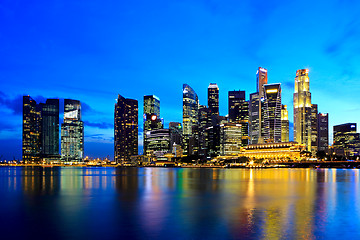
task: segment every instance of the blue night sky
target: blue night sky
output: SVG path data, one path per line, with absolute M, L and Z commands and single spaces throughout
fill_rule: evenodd
M 255 73 L 259 66 L 267 68 L 269 83 L 282 83 L 282 104 L 288 104 L 291 123 L 293 116 L 292 96 L 294 89 L 294 77 L 297 69 L 309 68 L 312 103 L 317 103 L 320 112 L 329 112 L 331 136 L 333 125 L 349 122 L 359 123 L 360 105 L 357 98 L 360 88 L 360 22 L 359 17 L 360 1 L 327 1 L 214 1 L 208 0 L 134 1 L 26 1 L 4 0 L 0 2 L 0 117 L 0 156 L 6 159 L 21 157 L 22 95 L 29 95 L 39 102 L 49 98 L 69 98 L 81 100 L 83 107 L 83 120 L 85 124 L 85 154 L 94 157 L 113 156 L 113 115 L 115 100 L 118 94 L 139 100 L 139 131 L 143 124 L 142 117 L 143 95 L 157 94 L 161 101 L 161 115 L 167 127 L 170 121 L 182 122 L 182 84 L 187 83 L 198 93 L 200 104 L 207 105 L 207 88 L 210 82 L 216 82 L 220 89 L 220 115 L 227 115 L 227 91 L 237 89 L 246 90 L 246 95 L 256 91 Z M 139 132 L 139 142 L 142 146 L 142 132 Z

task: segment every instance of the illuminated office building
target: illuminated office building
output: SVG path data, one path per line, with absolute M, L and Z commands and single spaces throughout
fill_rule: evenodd
M 44 160 L 59 160 L 60 157 L 59 152 L 59 99 L 47 99 L 45 103 L 41 103 L 41 120 L 42 122 L 41 127 L 42 131 L 41 135 L 42 143 L 41 155 Z
M 206 130 L 207 128 L 211 126 L 211 116 L 208 107 L 203 105 L 200 105 L 199 108 L 199 118 L 198 116 L 199 122 L 199 135 L 198 140 L 199 144 L 199 156 L 204 157 L 206 157 L 208 152 L 208 133 Z
M 296 72 L 295 83 L 295 88 L 293 101 L 294 109 L 294 141 L 300 144 L 305 144 L 307 151 L 311 151 L 311 106 L 312 108 L 311 99 L 311 94 L 309 90 L 309 82 L 308 69 L 301 69 Z
M 23 117 L 22 140 L 22 157 L 23 161 L 27 162 L 40 161 L 41 145 L 41 113 L 40 108 L 36 101 L 29 96 L 23 96 Z
M 318 134 L 317 138 L 318 142 L 318 151 L 324 151 L 326 154 L 328 151 L 328 141 L 329 136 L 328 123 L 328 113 L 319 113 L 317 118 L 318 122 Z
M 209 111 L 211 115 L 219 115 L 219 89 L 217 84 L 215 83 L 210 83 L 210 84 L 208 87 L 208 105 Z
M 164 127 L 160 118 L 160 100 L 157 96 L 153 95 L 145 95 L 144 98 L 144 107 L 143 112 L 144 122 L 143 133 L 144 131 L 143 140 L 143 150 L 144 154 L 147 154 L 147 148 L 148 144 L 147 139 L 147 132 L 157 129 L 160 129 Z
M 267 84 L 263 85 L 264 93 L 263 110 L 264 114 L 263 126 L 264 130 L 264 142 L 281 142 L 281 110 L 282 106 L 281 101 L 281 84 Z
M 260 143 L 264 141 L 263 137 L 265 133 L 263 125 L 264 124 L 263 119 L 264 115 L 263 114 L 263 107 L 264 95 L 263 86 L 268 83 L 267 70 L 261 67 L 259 67 L 256 74 L 257 92 L 250 95 L 249 107 L 250 127 L 250 140 L 251 144 L 255 144 Z
M 281 142 L 289 142 L 289 125 L 288 114 L 287 105 L 282 105 L 281 114 Z
M 220 155 L 224 156 L 231 155 L 235 155 L 240 153 L 242 145 L 242 127 L 240 123 L 233 123 L 225 122 L 221 124 L 220 125 Z
M 333 141 L 334 139 L 333 147 L 336 154 L 348 157 L 359 156 L 360 152 L 360 134 L 356 132 L 357 128 L 357 127 L 356 123 L 347 123 L 345 124 L 337 125 L 333 127 Z
M 138 155 L 138 101 L 133 99 L 127 99 L 118 94 L 117 104 L 115 104 L 114 119 L 114 153 L 115 161 L 118 163 L 129 161 L 131 156 Z
M 148 147 L 147 151 L 149 155 L 158 157 L 162 157 L 163 156 L 167 153 L 171 151 L 170 136 L 170 130 L 168 129 L 157 129 L 155 130 L 147 131 L 146 133 L 147 135 Z
M 84 154 L 84 127 L 83 123 L 81 119 L 81 105 L 80 101 L 76 100 L 68 99 L 64 99 L 64 121 L 61 125 L 61 160 L 66 162 L 71 161 L 75 161 L 79 162 L 83 160 Z
M 192 155 L 196 152 L 196 150 L 190 140 L 192 137 L 193 133 L 193 129 L 194 127 L 198 127 L 198 116 L 199 104 L 198 97 L 194 90 L 188 85 L 187 84 L 183 84 L 183 140 L 184 154 L 185 156 Z
M 313 156 L 316 156 L 316 154 L 318 150 L 318 105 L 316 104 L 312 104 L 311 107 L 311 152 Z
M 239 91 L 241 90 L 237 91 L 229 91 L 228 94 L 228 106 L 229 122 L 238 123 L 240 123 L 242 127 L 242 146 L 245 146 L 249 144 L 249 138 L 250 140 L 249 133 L 249 102 L 246 101 L 245 96 L 245 91 Z

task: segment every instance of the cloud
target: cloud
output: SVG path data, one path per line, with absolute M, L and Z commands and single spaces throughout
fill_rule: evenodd
M 112 123 L 100 122 L 99 123 L 97 122 L 84 121 L 85 126 L 94 127 L 102 129 L 109 129 L 113 128 L 113 124 Z

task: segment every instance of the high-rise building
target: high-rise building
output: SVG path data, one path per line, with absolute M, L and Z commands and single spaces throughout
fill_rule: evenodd
M 84 154 L 84 127 L 83 122 L 81 119 L 81 105 L 80 101 L 76 100 L 68 99 L 64 99 L 64 121 L 61 125 L 61 160 L 66 162 L 71 161 L 75 161 L 79 162 L 83 160 Z
M 60 157 L 59 152 L 59 99 L 47 99 L 45 103 L 40 103 L 41 106 L 42 132 L 41 136 L 42 140 L 42 158 L 46 160 L 59 160 Z
M 295 82 L 294 101 L 293 99 L 294 105 L 294 141 L 305 145 L 307 151 L 311 151 L 311 94 L 309 88 L 309 82 L 308 69 L 301 69 L 296 72 Z
M 183 140 L 184 154 L 185 156 L 192 155 L 197 151 L 194 148 L 193 144 L 190 144 L 190 140 L 192 137 L 193 133 L 193 129 L 194 127 L 198 127 L 198 116 L 199 104 L 198 97 L 196 93 L 189 85 L 185 84 L 183 84 Z
M 313 156 L 316 156 L 316 154 L 318 150 L 318 118 L 317 120 L 318 114 L 318 105 L 316 104 L 312 104 L 311 107 L 311 152 Z
M 181 123 L 177 122 L 171 122 L 169 123 L 170 137 L 170 145 L 171 151 L 173 150 L 172 148 L 174 144 L 176 145 L 180 145 L 181 147 L 182 141 L 182 127 Z
M 157 96 L 153 95 L 145 95 L 144 98 L 144 112 L 143 110 L 144 123 L 143 132 L 144 130 L 143 139 L 143 150 L 144 154 L 147 154 L 147 148 L 148 144 L 147 139 L 147 132 L 154 130 L 163 128 L 162 122 L 160 118 L 160 100 Z
M 219 89 L 217 84 L 215 83 L 210 83 L 210 84 L 208 87 L 208 105 L 209 111 L 211 115 L 219 115 Z
M 203 105 L 200 105 L 199 108 L 199 118 L 198 116 L 199 122 L 199 131 L 198 129 L 199 135 L 198 139 L 199 143 L 199 156 L 203 158 L 204 158 L 207 156 L 208 150 L 207 146 L 208 140 L 208 135 L 206 130 L 210 125 L 211 127 L 211 116 L 208 107 Z
M 138 101 L 133 99 L 127 99 L 118 94 L 117 104 L 115 104 L 114 119 L 114 151 L 115 162 L 120 163 L 130 161 L 130 157 L 134 155 L 138 155 Z
M 263 109 L 264 115 L 264 122 L 263 126 L 264 130 L 264 140 L 267 142 L 281 142 L 281 110 L 282 106 L 281 101 L 281 84 L 267 84 L 263 85 L 264 93 Z
M 328 126 L 328 113 L 319 113 L 317 118 L 318 122 L 318 133 L 317 137 L 318 143 L 318 151 L 323 151 L 326 153 L 328 153 L 328 137 L 329 133 Z
M 155 129 L 157 130 L 152 130 L 147 132 L 148 145 L 148 149 L 147 150 L 148 154 L 152 156 L 161 157 L 165 155 L 167 153 L 171 151 L 170 136 L 170 130 L 168 129 Z
M 259 94 L 261 99 L 263 96 L 263 85 L 267 84 L 268 82 L 267 70 L 265 68 L 259 67 L 256 74 L 257 91 Z
M 29 96 L 23 96 L 23 117 L 22 140 L 22 158 L 24 162 L 35 162 L 40 160 L 41 146 L 41 115 L 40 106 L 36 102 L 36 101 Z
M 264 99 L 264 90 L 263 86 L 268 82 L 267 70 L 265 68 L 259 67 L 256 74 L 257 92 L 250 95 L 249 107 L 250 127 L 250 140 L 251 144 L 263 143 L 263 138 L 265 133 L 263 125 L 264 123 L 263 103 Z
M 359 156 L 360 152 L 360 134 L 356 132 L 356 123 L 347 123 L 345 124 L 337 125 L 333 127 L 333 138 L 334 142 L 333 147 L 337 155 L 340 155 L 348 157 Z
M 249 127 L 250 143 L 253 144 L 257 144 L 259 140 L 259 135 L 261 134 L 260 129 L 260 122 L 261 118 L 260 117 L 261 111 L 259 111 L 260 102 L 259 93 L 255 92 L 257 93 L 254 93 L 250 94 L 249 109 L 249 115 L 250 129 Z
M 242 127 L 240 123 L 231 122 L 223 122 L 220 126 L 220 155 L 224 156 L 229 155 L 235 155 L 240 153 L 242 145 Z
M 287 105 L 282 105 L 281 114 L 281 142 L 289 142 L 289 123 L 288 114 Z
M 228 94 L 228 106 L 229 122 L 238 123 L 240 123 L 242 127 L 242 146 L 247 146 L 249 143 L 249 138 L 250 140 L 249 133 L 249 102 L 246 101 L 245 96 L 245 91 L 239 91 L 241 90 L 237 91 L 229 91 Z

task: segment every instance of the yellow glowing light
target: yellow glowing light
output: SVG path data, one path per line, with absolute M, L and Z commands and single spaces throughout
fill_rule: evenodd
M 270 89 L 265 91 L 267 92 L 265 93 L 277 93 L 278 91 L 278 89 Z

